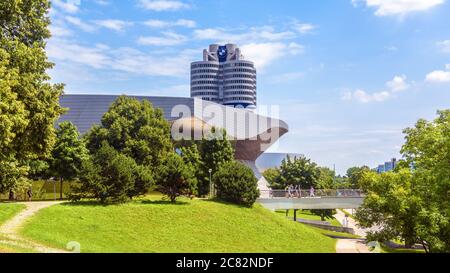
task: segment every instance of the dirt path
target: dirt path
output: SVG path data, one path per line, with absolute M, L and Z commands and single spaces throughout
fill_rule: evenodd
M 0 227 L 0 243 L 3 244 L 17 247 L 27 249 L 34 252 L 49 253 L 63 253 L 68 252 L 61 249 L 57 249 L 45 246 L 28 239 L 23 238 L 19 233 L 20 229 L 27 220 L 34 215 L 40 210 L 54 205 L 62 203 L 57 201 L 44 201 L 42 202 L 28 202 L 18 203 L 26 206 L 25 209 L 8 221 L 1 226 Z

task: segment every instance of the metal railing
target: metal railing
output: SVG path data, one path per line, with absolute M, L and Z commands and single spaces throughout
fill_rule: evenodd
M 260 190 L 260 198 L 295 198 L 324 198 L 328 197 L 339 198 L 360 197 L 364 197 L 363 191 L 359 189 L 315 189 L 314 191 L 308 190 Z

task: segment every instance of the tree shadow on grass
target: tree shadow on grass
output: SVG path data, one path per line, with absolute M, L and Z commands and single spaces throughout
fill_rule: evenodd
M 229 206 L 233 206 L 239 208 L 245 208 L 250 209 L 254 207 L 255 206 L 251 206 L 251 207 L 246 205 L 233 203 L 222 200 L 217 198 L 212 198 L 214 199 L 203 199 L 200 201 L 207 202 L 216 203 Z
M 62 203 L 60 204 L 61 206 L 80 207 L 84 206 L 89 207 L 104 207 L 116 205 L 121 205 L 119 204 L 108 204 L 102 203 L 98 201 L 90 200 L 85 200 L 87 201 L 68 202 Z
M 143 200 L 138 203 L 144 204 L 159 205 L 190 205 L 190 203 L 185 201 L 180 201 L 172 202 L 169 200 Z

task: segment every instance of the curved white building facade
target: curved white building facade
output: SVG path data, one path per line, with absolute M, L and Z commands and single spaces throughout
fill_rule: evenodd
M 238 108 L 255 109 L 257 104 L 256 97 L 256 70 L 253 62 L 244 59 L 239 48 L 233 44 L 228 44 L 224 46 L 214 44 L 209 46 L 209 50 L 204 49 L 203 56 L 203 61 L 191 63 L 191 97 L 200 99 Z

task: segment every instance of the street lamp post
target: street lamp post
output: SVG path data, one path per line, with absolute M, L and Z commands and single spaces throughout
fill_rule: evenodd
M 209 171 L 209 175 L 210 189 L 210 198 L 213 198 L 214 196 L 213 192 L 212 177 L 212 169 L 207 170 Z

